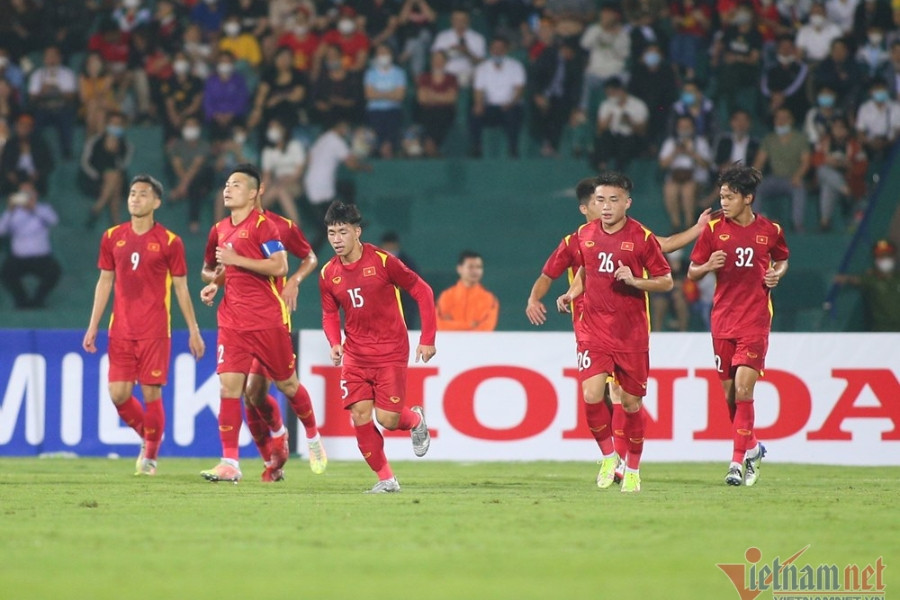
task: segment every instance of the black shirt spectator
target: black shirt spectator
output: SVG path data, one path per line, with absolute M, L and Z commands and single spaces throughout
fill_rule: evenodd
M 31 182 L 41 194 L 46 193 L 49 175 L 54 166 L 51 150 L 42 137 L 34 133 L 34 118 L 29 114 L 23 113 L 17 118 L 15 126 L 15 133 L 6 143 L 0 156 L 0 171 L 3 175 L 0 185 L 0 193 L 7 193 L 18 188 L 23 182 Z
M 678 98 L 678 83 L 673 65 L 665 59 L 661 48 L 656 44 L 649 44 L 645 49 L 639 60 L 634 63 L 629 84 L 630 93 L 639 98 L 647 105 L 649 116 L 647 131 L 647 139 L 650 144 L 657 145 L 667 136 L 667 127 L 672 107 Z
M 532 81 L 535 128 L 542 145 L 542 154 L 546 156 L 554 155 L 558 151 L 561 135 L 564 127 L 570 120 L 580 98 L 584 74 L 584 57 L 576 42 L 567 42 L 546 48 L 538 57 L 532 68 Z

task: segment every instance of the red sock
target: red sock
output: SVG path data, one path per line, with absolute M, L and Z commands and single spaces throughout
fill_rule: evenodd
M 623 458 L 627 455 L 628 447 L 624 429 L 625 428 L 626 414 L 620 403 L 612 403 L 612 421 L 611 421 L 613 441 L 616 453 Z
M 240 398 L 221 398 L 218 419 L 220 440 L 221 440 L 223 452 L 221 457 L 237 461 L 239 458 L 239 434 L 242 421 L 241 414 L 241 405 Z
M 404 406 L 400 414 L 398 430 L 408 431 L 417 426 L 418 426 L 421 421 L 421 416 L 414 412 L 408 407 Z
M 610 412 L 605 403 L 601 402 L 596 404 L 584 403 L 587 423 L 591 432 L 602 452 L 606 456 L 611 455 L 615 450 L 611 437 L 612 434 L 610 424 L 611 417 Z
M 756 445 L 750 445 L 751 438 L 753 438 L 753 431 L 755 416 L 753 399 L 736 402 L 736 412 L 733 427 L 733 440 L 734 444 L 732 462 L 743 463 L 746 451 Z
M 144 430 L 146 443 L 145 454 L 145 458 L 154 460 L 158 457 L 159 448 L 163 435 L 165 427 L 165 414 L 162 399 L 146 403 L 144 414 Z
M 306 431 L 306 435 L 309 440 L 317 436 L 318 434 L 317 424 L 310 397 L 308 392 L 302 384 L 298 384 L 298 389 L 294 397 L 290 399 L 290 403 L 297 417 L 303 425 Z
M 377 475 L 380 480 L 389 479 L 394 476 L 384 453 L 384 440 L 381 433 L 375 426 L 374 422 L 371 421 L 363 425 L 355 426 L 355 431 L 359 449 L 363 457 L 371 468 Z
M 637 470 L 639 467 L 644 443 L 645 421 L 645 414 L 643 406 L 636 412 L 630 413 L 623 410 L 624 414 L 624 430 L 627 446 L 626 468 Z
M 278 402 L 272 395 L 268 394 L 261 406 L 255 408 L 258 413 L 271 432 L 279 431 L 284 426 L 280 407 Z
M 755 436 L 755 432 L 751 432 L 751 436 L 747 444 L 747 449 L 749 450 L 755 448 L 758 442 L 757 438 Z M 736 410 L 736 404 L 730 403 L 728 404 L 729 412 L 729 417 L 731 422 L 734 423 L 735 416 Z
M 269 447 L 270 431 L 268 424 L 259 410 L 255 405 L 245 405 L 246 421 L 255 443 L 264 462 L 269 462 L 271 455 Z
M 144 418 L 144 411 L 140 402 L 133 396 L 121 405 L 115 405 L 117 411 L 120 417 L 124 422 L 135 430 L 142 439 L 144 438 L 144 428 L 143 424 Z

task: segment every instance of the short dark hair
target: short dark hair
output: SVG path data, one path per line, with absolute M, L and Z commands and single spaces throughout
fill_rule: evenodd
M 733 191 L 743 196 L 753 195 L 755 201 L 756 191 L 762 179 L 762 175 L 760 171 L 755 168 L 739 164 L 734 164 L 723 171 L 719 176 L 717 183 L 719 187 L 726 185 Z
M 483 259 L 480 254 L 472 250 L 466 250 L 462 251 L 459 255 L 457 263 L 457 267 L 461 265 L 467 260 L 471 258 Z
M 584 205 L 589 202 L 595 191 L 597 186 L 596 177 L 588 177 L 580 180 L 576 185 L 575 189 L 576 197 L 580 205 Z
M 345 203 L 335 199 L 331 204 L 327 210 L 324 219 L 325 227 L 341 224 L 346 224 L 354 226 L 361 226 L 362 217 L 357 206 L 352 203 Z
M 729 116 L 729 119 L 733 118 L 738 115 L 741 114 L 745 116 L 752 121 L 752 116 L 750 112 L 746 109 L 738 107 L 732 110 Z
M 616 187 L 623 189 L 630 194 L 633 188 L 632 181 L 623 173 L 615 171 L 603 171 L 595 179 L 595 186 L 599 186 L 604 185 Z
M 382 244 L 387 243 L 395 243 L 400 244 L 400 239 L 398 233 L 394 231 L 385 231 L 382 235 L 380 240 Z
M 234 174 L 239 173 L 243 174 L 254 180 L 256 185 L 256 189 L 259 189 L 261 182 L 261 175 L 259 169 L 255 166 L 249 163 L 241 163 L 234 167 L 229 174 L 229 177 Z
M 162 183 L 158 180 L 150 175 L 145 173 L 141 173 L 133 177 L 129 186 L 133 186 L 138 183 L 144 183 L 149 184 L 155 195 L 159 200 L 163 198 L 164 189 Z

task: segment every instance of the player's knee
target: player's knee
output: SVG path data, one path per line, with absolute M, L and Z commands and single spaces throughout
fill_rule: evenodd
M 379 411 L 376 414 L 376 418 L 379 424 L 384 428 L 388 430 L 393 431 L 397 429 L 399 425 L 399 413 L 391 413 Z

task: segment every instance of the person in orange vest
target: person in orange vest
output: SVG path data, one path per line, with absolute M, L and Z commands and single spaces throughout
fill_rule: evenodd
M 499 303 L 495 295 L 484 288 L 480 283 L 484 272 L 483 257 L 472 250 L 465 250 L 460 254 L 457 264 L 457 272 L 460 278 L 457 283 L 440 294 L 437 304 L 437 330 L 478 331 L 493 331 L 496 327 L 499 310 Z

